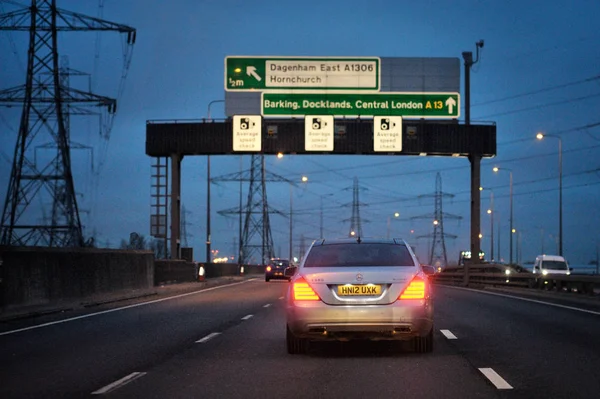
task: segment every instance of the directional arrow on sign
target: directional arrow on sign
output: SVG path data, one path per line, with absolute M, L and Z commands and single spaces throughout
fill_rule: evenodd
M 453 113 L 453 107 L 456 106 L 456 102 L 453 97 L 449 97 L 446 101 L 445 104 L 448 108 L 448 113 L 451 114 Z
M 263 79 L 257 74 L 256 69 L 254 66 L 247 66 L 246 71 L 246 72 L 248 76 L 252 76 L 259 81 L 260 81 Z

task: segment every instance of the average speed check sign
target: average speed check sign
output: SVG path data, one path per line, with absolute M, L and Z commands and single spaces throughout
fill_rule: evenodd
M 261 151 L 261 147 L 262 117 L 259 115 L 233 115 L 233 151 L 246 151 L 250 152 L 255 151 Z
M 305 151 L 333 151 L 334 143 L 334 117 L 331 115 L 305 115 Z
M 398 152 L 402 151 L 402 116 L 375 116 L 373 125 L 374 133 L 374 152 Z

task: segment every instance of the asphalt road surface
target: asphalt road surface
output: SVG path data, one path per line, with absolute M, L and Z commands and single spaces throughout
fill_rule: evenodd
M 441 286 L 434 286 L 435 318 L 434 351 L 427 354 L 414 353 L 409 345 L 394 345 L 384 342 L 323 343 L 312 345 L 307 355 L 290 355 L 286 353 L 283 297 L 288 285 L 285 281 L 266 282 L 259 278 L 177 295 L 116 304 L 0 324 L 0 398 L 75 398 L 101 396 L 115 398 L 508 398 L 600 398 L 600 312 L 584 306 L 552 304 L 543 298 L 519 298 L 517 294 L 504 294 Z

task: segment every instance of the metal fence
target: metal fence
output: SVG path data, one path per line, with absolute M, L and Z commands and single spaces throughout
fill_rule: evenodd
M 481 265 L 474 264 L 463 266 L 447 268 L 429 277 L 433 283 L 441 284 L 467 286 L 500 286 L 517 287 L 542 290 L 569 292 L 587 295 L 600 295 L 600 275 L 579 275 L 575 274 L 567 275 L 543 275 L 527 272 L 523 268 L 497 264 L 489 264 Z

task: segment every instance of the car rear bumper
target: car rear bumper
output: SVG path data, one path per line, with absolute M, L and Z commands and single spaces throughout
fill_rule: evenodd
M 284 279 L 289 280 L 289 277 L 286 277 L 283 272 L 271 272 L 265 273 L 265 277 L 271 279 Z
M 343 306 L 327 305 L 320 301 L 310 302 L 304 302 L 300 304 L 287 304 L 287 323 L 291 332 L 301 338 L 308 338 L 312 340 L 339 340 L 360 339 L 383 340 L 403 340 L 418 336 L 426 336 L 431 330 L 433 326 L 433 310 L 431 301 L 417 300 L 397 301 L 390 305 Z

